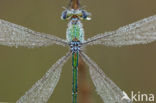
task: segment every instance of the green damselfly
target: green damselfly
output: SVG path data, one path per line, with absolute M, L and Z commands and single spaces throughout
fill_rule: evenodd
M 105 75 L 101 69 L 84 53 L 83 48 L 85 46 L 101 44 L 107 46 L 111 46 L 118 47 L 128 45 L 140 44 L 144 44 L 149 43 L 156 40 L 156 16 L 152 16 L 148 18 L 141 20 L 137 22 L 120 28 L 114 31 L 96 35 L 86 40 L 84 38 L 85 33 L 84 32 L 82 24 L 80 20 L 90 20 L 90 13 L 80 8 L 78 0 L 71 0 L 69 8 L 63 11 L 61 18 L 65 20 L 69 21 L 67 30 L 66 35 L 66 40 L 64 40 L 55 36 L 47 34 L 36 32 L 21 26 L 2 20 L 0 20 L 0 44 L 8 46 L 17 46 L 15 47 L 21 46 L 33 48 L 35 47 L 48 46 L 54 44 L 70 47 L 70 51 L 64 56 L 56 62 L 42 78 L 34 84 L 32 88 L 21 97 L 16 103 L 46 103 L 53 92 L 59 80 L 62 68 L 65 62 L 72 56 L 73 78 L 73 88 L 72 93 L 73 99 L 73 103 L 77 103 L 77 96 L 78 89 L 77 85 L 78 67 L 78 59 L 80 55 L 84 61 L 88 64 L 91 77 L 96 88 L 97 92 L 105 103 L 127 103 L 131 102 L 126 93 L 123 91 Z

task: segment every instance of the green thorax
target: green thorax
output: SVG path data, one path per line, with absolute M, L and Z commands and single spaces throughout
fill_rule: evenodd
M 79 20 L 75 23 L 74 23 L 71 21 L 69 22 L 66 34 L 66 39 L 67 37 L 68 42 L 72 42 L 71 41 L 76 39 L 80 41 L 81 42 L 85 41 L 84 40 L 84 32 L 81 22 Z

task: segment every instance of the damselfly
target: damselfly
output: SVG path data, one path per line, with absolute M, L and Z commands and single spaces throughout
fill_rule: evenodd
M 46 73 L 42 78 L 33 85 L 31 89 L 26 92 L 25 95 L 20 98 L 16 103 L 43 103 L 47 102 L 49 98 L 52 94 L 59 80 L 63 64 L 68 60 L 71 55 L 72 57 L 73 78 L 72 91 L 73 103 L 77 103 L 78 89 L 77 85 L 78 67 L 78 60 L 80 55 L 89 67 L 90 75 L 95 86 L 97 92 L 105 103 L 131 103 L 131 101 L 125 92 L 121 90 L 118 86 L 107 77 L 104 73 L 84 52 L 84 48 L 85 46 L 101 44 L 107 46 L 111 46 L 118 47 L 122 46 L 140 44 L 144 44 L 149 43 L 156 40 L 156 15 L 152 16 L 131 24 L 120 28 L 114 31 L 96 35 L 86 40 L 84 38 L 85 34 L 82 25 L 81 20 L 90 20 L 90 13 L 83 9 L 79 7 L 79 0 L 71 0 L 70 7 L 63 11 L 61 18 L 68 21 L 68 26 L 66 34 L 66 40 L 60 38 L 52 35 L 36 32 L 21 26 L 2 20 L 0 20 L 0 45 L 13 46 L 17 47 L 22 46 L 32 48 L 44 46 L 49 46 L 55 44 L 65 46 L 70 48 L 69 52 L 64 56 L 57 61 Z

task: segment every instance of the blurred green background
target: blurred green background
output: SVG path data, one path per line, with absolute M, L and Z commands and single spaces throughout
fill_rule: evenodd
M 152 93 L 156 95 L 156 42 L 146 45 L 140 45 L 117 48 L 101 46 L 95 46 L 87 47 L 86 52 L 103 70 L 122 90 L 126 91 L 129 96 L 131 91 L 145 93 Z M 0 102 L 14 102 L 28 90 L 36 81 L 40 79 L 49 68 L 62 56 L 68 51 L 68 49 L 60 46 L 54 45 L 50 47 L 46 47 L 31 49 L 21 47 L 17 49 L 4 46 L 0 46 Z M 65 39 L 65 35 L 67 26 L 67 22 L 61 21 L 60 16 L 62 11 L 62 7 L 68 5 L 69 0 L 0 0 L 0 18 L 29 28 L 36 31 L 41 32 L 52 34 Z M 85 30 L 86 38 L 93 36 L 99 33 L 103 33 L 107 31 L 115 30 L 119 27 L 126 25 L 149 16 L 156 14 L 156 0 L 81 0 L 81 5 L 86 5 L 85 9 L 92 13 L 92 21 L 83 21 Z M 48 103 L 71 103 L 72 99 L 71 94 L 72 90 L 71 89 L 72 77 L 71 58 L 64 66 L 60 81 L 55 90 Z M 93 89 L 92 91 L 94 103 L 102 103 L 100 98 Z

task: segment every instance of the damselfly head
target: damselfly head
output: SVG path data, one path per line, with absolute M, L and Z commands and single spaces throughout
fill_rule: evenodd
M 75 9 L 77 10 L 73 9 L 67 9 L 63 11 L 61 17 L 62 20 L 71 20 L 72 18 L 76 18 L 82 20 L 91 20 L 91 16 L 90 18 L 91 14 L 90 13 L 84 10 L 80 9 Z

